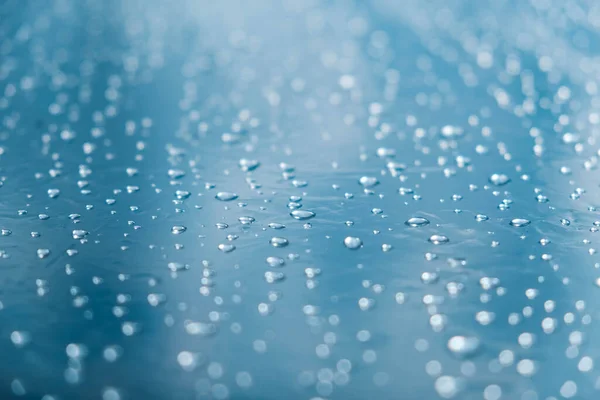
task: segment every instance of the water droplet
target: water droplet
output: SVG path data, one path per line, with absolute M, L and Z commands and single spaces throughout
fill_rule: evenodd
M 429 241 L 430 242 L 436 245 L 445 244 L 449 242 L 449 238 L 447 236 L 435 234 L 428 239 Z
M 290 243 L 289 242 L 286 238 L 280 237 L 272 237 L 269 242 L 272 246 L 277 247 L 284 247 L 288 245 Z
M 379 182 L 377 178 L 376 177 L 368 176 L 364 176 L 359 179 L 359 182 L 363 187 L 368 188 L 373 187 L 379 184 Z
M 446 125 L 442 127 L 441 132 L 442 136 L 449 139 L 461 137 L 464 133 L 463 129 L 456 126 Z
M 528 225 L 532 222 L 531 221 L 526 219 L 520 218 L 515 218 L 510 221 L 510 225 L 516 227 L 523 227 Z
M 189 269 L 189 265 L 177 262 L 169 262 L 168 265 L 169 270 L 173 271 L 171 272 L 176 272 L 185 270 Z
M 185 176 L 185 171 L 177 169 L 169 169 L 168 172 L 168 176 L 172 179 L 179 179 Z
M 274 267 L 282 267 L 285 263 L 284 259 L 283 259 L 279 257 L 271 256 L 266 258 L 266 262 L 269 266 Z
M 269 223 L 268 226 L 272 229 L 278 230 L 286 228 L 284 224 L 276 223 Z
M 50 250 L 48 249 L 39 249 L 38 248 L 37 253 L 38 258 L 43 259 L 50 255 Z
M 315 213 L 311 211 L 305 210 L 296 209 L 291 212 L 290 215 L 294 218 L 298 220 L 305 220 L 313 218 L 315 215 Z
M 211 323 L 207 323 L 192 321 L 184 321 L 184 327 L 186 331 L 189 335 L 210 336 L 216 333 L 217 329 L 216 325 Z
M 489 180 L 489 182 L 496 186 L 502 186 L 510 182 L 511 180 L 507 175 L 503 174 L 499 174 L 495 173 L 490 176 L 488 180 Z
M 361 247 L 363 243 L 361 239 L 357 237 L 356 237 L 349 236 L 344 239 L 344 244 L 347 248 L 352 249 L 357 249 Z
M 264 273 L 265 280 L 269 283 L 274 283 L 279 282 L 285 279 L 285 275 L 283 272 L 277 271 L 268 271 Z
M 421 217 L 412 217 L 405 221 L 405 225 L 413 227 L 422 227 L 427 225 L 431 222 L 425 218 Z
M 221 201 L 230 201 L 234 200 L 238 198 L 238 195 L 232 192 L 218 192 L 215 197 L 217 199 Z
M 218 249 L 225 253 L 229 253 L 235 250 L 236 248 L 236 246 L 232 244 L 219 244 L 218 247 Z
M 255 218 L 248 216 L 243 216 L 238 218 L 239 222 L 243 224 L 244 225 L 248 225 L 253 223 L 254 221 L 255 223 Z
M 460 358 L 467 358 L 472 356 L 476 354 L 479 349 L 480 345 L 480 341 L 475 337 L 455 336 L 450 338 L 447 344 L 448 349 L 452 352 L 452 354 Z
M 239 160 L 239 165 L 241 169 L 245 172 L 253 171 L 259 167 L 260 166 L 260 162 L 256 160 L 252 160 L 243 158 Z
M 177 235 L 185 232 L 188 229 L 184 226 L 176 226 L 178 225 L 171 227 L 171 231 L 172 233 Z
M 72 233 L 73 238 L 79 240 L 77 239 L 82 239 L 89 234 L 88 233 L 88 232 L 84 230 L 73 230 Z

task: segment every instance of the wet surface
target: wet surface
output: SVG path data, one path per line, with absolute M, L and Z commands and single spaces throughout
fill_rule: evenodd
M 598 37 L 600 10 L 593 2 L 561 1 L 330 1 L 229 2 L 102 1 L 4 2 L 0 5 L 0 387 L 1 398 L 64 399 L 435 399 L 594 399 L 600 386 L 597 373 L 600 264 L 595 244 L 600 226 L 599 150 Z

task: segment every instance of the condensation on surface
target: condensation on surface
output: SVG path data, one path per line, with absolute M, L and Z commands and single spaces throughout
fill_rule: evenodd
M 594 2 L 547 0 L 515 1 L 219 1 L 79 1 L 29 2 L 11 0 L 0 3 L 0 398 L 65 399 L 436 399 L 597 399 L 600 382 L 597 370 L 600 264 L 595 237 L 600 227 L 598 43 L 600 8 Z

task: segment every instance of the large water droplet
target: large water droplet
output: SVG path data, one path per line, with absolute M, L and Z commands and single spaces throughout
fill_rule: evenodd
M 225 253 L 229 253 L 235 250 L 236 248 L 236 246 L 232 244 L 219 244 L 218 247 L 218 249 Z
M 422 227 L 427 225 L 431 222 L 425 218 L 421 217 L 412 217 L 405 221 L 406 226 L 417 227 Z
M 375 186 L 380 183 L 376 177 L 368 176 L 364 176 L 359 179 L 359 183 L 364 187 L 369 188 Z
M 520 218 L 515 218 L 510 221 L 510 225 L 514 226 L 515 227 L 523 227 L 528 225 L 532 222 L 531 221 L 526 219 Z
M 266 262 L 269 266 L 274 267 L 280 267 L 284 265 L 285 263 L 284 259 L 279 257 L 271 256 L 266 258 Z
M 279 282 L 285 279 L 285 275 L 283 272 L 277 271 L 268 271 L 264 273 L 265 280 L 269 283 L 274 283 Z
M 447 344 L 448 349 L 457 357 L 462 358 L 467 358 L 476 354 L 480 346 L 480 341 L 475 337 L 455 336 L 450 338 Z
M 38 248 L 37 253 L 38 258 L 43 259 L 50 255 L 50 250 L 48 249 L 39 249 Z
M 188 229 L 184 226 L 176 226 L 178 225 L 171 227 L 171 232 L 174 234 L 180 234 L 186 231 Z
M 256 169 L 260 166 L 260 162 L 256 160 L 252 160 L 243 158 L 244 159 L 240 159 L 239 164 L 240 168 L 245 172 L 252 171 Z
M 446 236 L 442 235 L 434 234 L 428 240 L 432 243 L 436 245 L 444 244 L 449 242 L 449 238 Z
M 499 174 L 495 173 L 490 176 L 488 180 L 489 180 L 489 182 L 496 186 L 502 186 L 510 182 L 511 180 L 507 175 L 503 174 Z
M 291 212 L 290 215 L 294 218 L 298 220 L 305 220 L 313 218 L 315 215 L 315 213 L 311 211 L 305 210 L 296 209 Z
M 238 198 L 238 195 L 232 192 L 218 192 L 215 197 L 217 199 L 221 201 L 230 201 L 234 200 Z
M 277 247 L 284 247 L 288 245 L 290 243 L 289 242 L 286 238 L 280 237 L 272 237 L 269 242 L 272 246 Z
M 357 249 L 361 247 L 363 243 L 361 239 L 357 237 L 356 237 L 349 236 L 344 239 L 344 244 L 347 248 L 352 249 Z

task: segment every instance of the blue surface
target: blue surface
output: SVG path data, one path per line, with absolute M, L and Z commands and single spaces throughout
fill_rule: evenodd
M 596 399 L 600 385 L 597 372 L 600 262 L 596 250 L 600 191 L 597 168 L 600 130 L 598 83 L 599 6 L 587 1 L 262 1 L 58 1 L 50 2 L 3 1 L 0 7 L 0 350 L 0 398 L 63 399 L 486 399 Z M 426 218 L 416 227 L 405 222 L 414 217 Z

